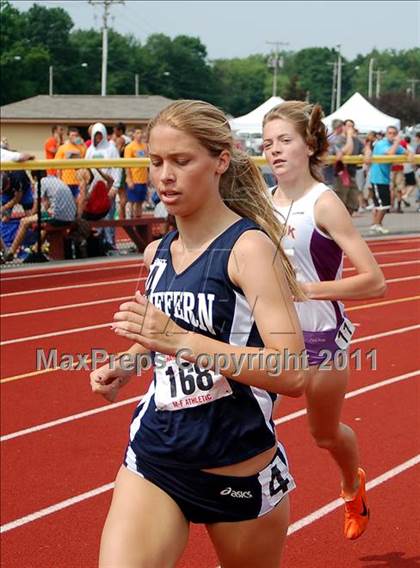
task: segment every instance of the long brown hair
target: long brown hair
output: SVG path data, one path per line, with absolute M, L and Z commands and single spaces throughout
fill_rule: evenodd
M 313 153 L 309 158 L 309 166 L 310 172 L 313 178 L 320 182 L 324 181 L 322 173 L 322 159 L 328 150 L 327 130 L 322 121 L 323 113 L 321 106 L 318 104 L 313 105 L 302 101 L 287 101 L 278 105 L 272 109 L 264 116 L 263 123 L 263 127 L 269 122 L 276 119 L 282 119 L 292 123 L 307 145 L 312 149 Z
M 259 225 L 269 236 L 276 245 L 283 265 L 290 290 L 295 298 L 301 298 L 302 294 L 297 284 L 293 267 L 280 245 L 280 240 L 284 233 L 284 227 L 276 217 L 270 196 L 261 173 L 259 169 L 248 155 L 234 147 L 234 141 L 227 117 L 220 109 L 204 101 L 190 100 L 180 100 L 171 104 L 160 112 L 148 125 L 147 136 L 149 141 L 152 129 L 158 125 L 162 124 L 170 126 L 193 136 L 212 156 L 219 156 L 223 150 L 228 150 L 231 156 L 229 168 L 221 177 L 219 190 L 224 203 L 233 211 L 242 217 L 249 218 Z

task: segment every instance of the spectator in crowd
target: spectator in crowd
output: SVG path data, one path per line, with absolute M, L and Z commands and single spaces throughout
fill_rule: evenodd
M 36 184 L 40 181 L 41 187 L 41 209 L 42 207 L 41 219 L 52 225 L 59 226 L 64 226 L 68 225 L 75 220 L 76 214 L 76 205 L 70 188 L 60 179 L 55 176 L 47 175 L 46 171 L 33 171 L 32 176 Z M 37 213 L 21 219 L 17 233 L 5 259 L 7 261 L 12 261 L 17 253 L 26 236 L 27 232 L 37 220 Z M 45 238 L 45 234 L 42 234 L 42 238 Z
M 54 125 L 52 128 L 52 135 L 45 141 L 44 146 L 44 153 L 46 159 L 54 159 L 58 149 L 64 142 L 65 132 L 65 127 L 60 125 Z M 48 175 L 56 175 L 58 171 L 51 169 L 47 171 Z
M 91 143 L 92 143 L 91 138 L 92 129 L 94 125 L 92 123 L 88 128 L 88 136 L 89 136 L 88 140 L 86 140 L 84 141 L 86 149 L 90 147 Z
M 78 215 L 82 218 L 88 220 L 98 220 L 104 218 L 108 213 L 111 206 L 111 202 L 109 196 L 109 192 L 113 185 L 113 179 L 110 175 L 99 169 L 93 170 L 89 169 L 85 169 L 78 172 L 80 192 L 80 197 Z
M 415 168 L 413 163 L 409 162 L 403 164 L 403 169 L 405 186 L 404 191 L 402 197 L 402 201 L 406 207 L 409 207 L 410 205 L 408 198 L 416 186 Z M 415 148 L 411 144 L 411 136 L 407 136 L 403 139 L 406 144 L 406 148 L 409 155 L 413 155 L 415 152 Z
M 370 169 L 371 167 L 370 158 L 372 154 L 374 145 L 377 140 L 376 136 L 376 132 L 372 131 L 366 135 L 366 137 L 364 141 L 363 154 L 365 158 L 363 166 L 365 183 L 364 181 L 364 190 L 368 192 L 368 196 L 365 205 L 366 209 L 373 209 L 374 206 L 373 201 L 373 193 L 370 180 Z
M 402 206 L 402 196 L 405 189 L 404 167 L 403 164 L 393 164 L 391 168 L 391 182 L 390 186 L 391 196 L 391 207 L 390 211 L 402 214 L 403 213 Z M 407 144 L 404 139 L 400 140 L 400 146 L 406 149 L 407 148 Z M 395 209 L 395 199 L 397 202 L 397 206 Z
M 131 217 L 136 218 L 141 217 L 143 203 L 147 198 L 148 167 L 139 167 L 137 168 L 126 168 L 126 183 L 127 199 L 131 212 Z M 147 157 L 147 148 L 142 139 L 142 129 L 136 129 L 134 135 L 134 140 L 125 147 L 124 158 L 143 158 Z
M 91 139 L 92 142 L 87 151 L 86 156 L 87 159 L 117 159 L 120 157 L 116 146 L 112 141 L 108 141 L 107 133 L 105 125 L 101 123 L 97 123 L 92 126 Z M 113 219 L 115 214 L 115 200 L 121 181 L 121 168 L 102 168 L 102 171 L 111 176 L 113 180 L 113 184 L 108 194 L 111 202 L 107 218 Z M 115 229 L 111 227 L 104 228 L 104 244 L 107 251 L 115 250 Z
M 111 139 L 115 144 L 119 152 L 121 157 L 123 156 L 125 146 L 130 142 L 130 138 L 125 134 L 126 130 L 125 123 L 119 122 L 113 129 L 113 133 Z
M 336 155 L 336 149 L 337 145 L 342 145 L 343 143 L 344 122 L 339 119 L 334 119 L 332 122 L 332 132 L 328 136 L 328 141 L 329 147 L 328 154 L 329 156 Z M 335 163 L 324 167 L 324 175 L 325 183 L 331 187 L 334 187 L 335 181 Z
M 23 153 L 11 150 L 1 147 L 0 150 L 0 160 L 2 163 L 7 161 L 16 162 L 21 162 L 25 161 L 34 160 L 35 156 L 32 154 L 27 153 Z
M 57 160 L 63 160 L 80 159 L 84 158 L 86 152 L 86 148 L 78 130 L 76 127 L 70 127 L 68 133 L 68 139 L 64 144 L 59 147 L 55 156 Z M 65 169 L 63 170 L 58 170 L 57 175 L 70 189 L 75 199 L 77 199 L 79 192 L 79 185 L 75 169 Z
M 125 123 L 120 122 L 113 128 L 113 133 L 111 139 L 115 144 L 119 153 L 120 157 L 124 158 L 124 152 L 127 144 L 131 142 L 130 138 L 125 134 L 126 128 Z M 117 195 L 118 195 L 117 201 L 118 203 L 118 218 L 123 219 L 126 217 L 126 204 L 127 204 L 125 171 L 126 170 L 122 169 L 121 174 L 120 182 Z
M 344 121 L 343 133 L 341 140 L 337 139 L 335 152 L 337 157 L 337 161 L 335 166 L 335 191 L 342 201 L 351 215 L 360 208 L 363 208 L 363 196 L 356 180 L 358 169 L 362 169 L 362 165 L 344 164 L 341 159 L 345 156 L 355 155 L 360 156 L 363 152 L 363 144 L 356 134 L 355 129 L 355 124 L 353 120 L 348 119 Z
M 371 181 L 375 208 L 373 212 L 372 225 L 369 231 L 384 234 L 390 232 L 382 225 L 386 212 L 390 210 L 391 200 L 390 188 L 391 178 L 391 163 L 371 163 Z M 385 138 L 376 142 L 371 153 L 372 156 L 403 154 L 407 152 L 400 144 L 400 140 L 398 135 L 398 131 L 394 125 L 387 128 Z M 370 157 L 366 152 L 366 158 L 369 163 Z
M 10 216 L 15 205 L 19 203 L 25 204 L 24 209 L 27 210 L 32 209 L 33 204 L 32 193 L 29 179 L 25 173 L 21 171 L 1 171 L 0 176 L 1 206 L 1 214 L 2 218 Z M 20 162 L 32 160 L 36 157 L 32 154 L 13 151 L 1 146 L 0 151 L 0 158 L 1 162 Z
M 420 154 L 420 132 L 416 132 L 415 137 L 415 154 Z
M 420 166 L 416 166 L 415 170 L 416 186 L 417 187 L 416 194 L 416 203 L 420 203 Z M 418 155 L 420 154 L 420 132 L 416 132 L 415 139 L 415 154 Z M 420 206 L 417 210 L 417 212 L 420 212 Z
M 14 207 L 19 204 L 23 208 L 25 215 L 30 215 L 33 209 L 34 204 L 31 180 L 29 178 L 27 174 L 24 170 L 8 171 L 2 178 L 2 201 L 1 209 L 2 217 L 9 217 L 12 213 Z

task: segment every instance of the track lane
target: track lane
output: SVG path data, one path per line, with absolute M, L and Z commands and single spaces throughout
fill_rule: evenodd
M 415 422 L 416 409 L 413 399 L 414 385 L 407 381 L 379 391 L 372 398 L 372 393 L 347 402 L 345 409 L 345 421 L 356 427 L 363 448 L 368 441 L 371 448 L 376 448 L 368 456 L 364 456 L 363 462 L 369 473 L 369 479 L 412 457 L 414 445 L 413 438 L 407 437 L 406 432 Z M 281 427 L 280 437 L 288 449 L 288 454 L 292 464 L 294 475 L 299 484 L 299 490 L 293 493 L 293 521 L 303 517 L 337 497 L 338 484 L 333 481 L 338 476 L 325 454 L 313 447 L 306 424 L 301 418 Z M 62 521 L 58 521 L 62 515 L 70 514 L 70 518 L 78 527 L 79 508 L 84 508 L 84 502 L 72 507 L 66 512 L 62 511 L 14 530 L 4 535 L 3 542 L 7 542 L 9 535 L 15 532 L 20 532 L 21 539 L 31 542 L 35 541 L 31 534 L 39 532 L 37 526 L 47 524 L 51 526 L 51 518 L 55 518 L 55 525 L 62 526 Z M 388 421 L 389 435 L 385 441 L 378 423 L 378 418 L 393 408 L 397 391 L 400 402 L 399 412 L 390 413 Z M 43 477 L 44 487 L 55 494 L 62 488 L 63 482 L 59 487 L 55 487 L 57 471 L 52 479 Z M 84 535 L 94 549 L 97 540 L 97 533 L 90 528 Z M 207 550 L 202 535 L 198 542 L 191 542 L 192 548 L 190 554 L 194 551 Z M 102 468 L 94 468 L 91 463 L 88 470 L 96 481 L 102 477 Z M 107 503 L 102 496 L 90 501 L 91 509 L 98 510 L 98 499 L 102 499 L 104 503 L 103 515 L 105 515 Z M 79 448 L 79 454 L 82 458 L 77 465 L 77 471 L 85 473 L 86 464 Z M 201 568 L 212 564 L 196 563 L 189 560 L 187 565 L 191 568 Z M 71 483 L 72 477 L 67 471 L 61 476 L 64 484 Z M 108 447 L 107 462 L 113 461 L 115 454 L 114 449 Z M 67 558 L 75 558 L 70 550 Z M 308 477 L 308 463 L 312 464 Z M 102 467 L 107 468 L 110 463 L 104 463 Z M 360 418 L 360 422 L 355 422 L 355 418 Z M 341 517 L 338 529 L 341 530 Z M 56 552 L 51 548 L 51 555 Z M 96 456 L 90 456 L 94 461 Z M 312 487 L 315 480 L 316 486 Z M 31 553 L 35 554 L 36 548 Z M 369 532 L 364 538 L 368 538 Z
M 418 566 L 418 542 L 413 525 L 420 520 L 416 498 L 410 498 L 410 488 L 420 487 L 420 468 L 417 466 L 406 471 L 368 492 L 369 502 L 372 512 L 368 531 L 358 541 L 348 542 L 342 537 L 342 510 L 336 510 L 313 524 L 290 536 L 287 540 L 283 562 L 283 567 L 308 568 L 309 556 L 311 568 L 324 568 L 328 565 L 341 568 L 375 568 L 384 567 L 401 568 Z M 400 506 L 394 506 L 396 497 Z
M 95 498 L 91 503 L 86 502 L 56 514 L 37 523 L 32 524 L 3 535 L 3 546 L 2 551 L 3 557 L 10 559 L 9 568 L 15 567 L 14 563 L 18 558 L 21 565 L 38 567 L 52 565 L 68 566 L 72 568 L 76 565 L 85 566 L 95 565 L 99 535 L 109 502 L 109 496 L 105 495 Z M 178 568 L 214 568 L 216 564 L 215 556 L 202 528 L 197 526 L 194 533 L 194 538 L 191 540 L 187 555 Z M 323 553 L 318 556 L 324 563 L 312 564 L 312 551 L 319 548 L 323 544 L 325 532 L 323 528 L 320 534 L 310 538 L 304 559 L 304 564 L 291 564 L 295 567 L 308 566 L 309 553 L 311 557 L 311 568 L 325 568 L 325 559 L 331 555 L 331 550 L 338 550 L 337 541 L 342 535 L 333 531 L 337 524 L 334 520 L 334 527 L 329 529 L 329 534 L 333 535 L 326 547 L 322 548 Z M 365 325 L 373 327 L 372 332 L 377 330 L 378 319 L 387 323 L 392 322 L 392 326 L 395 327 L 396 317 L 402 322 L 405 318 L 400 312 L 411 304 L 400 304 L 393 307 L 395 311 L 387 313 L 388 308 L 381 308 L 380 314 L 375 311 L 375 318 L 372 317 L 373 312 L 369 310 L 362 310 L 349 314 L 355 320 L 356 314 L 362 317 L 370 313 Z M 396 541 L 395 550 L 406 545 L 405 535 L 397 534 L 388 522 L 386 529 L 390 526 L 389 537 L 400 536 L 404 537 Z M 354 547 L 355 543 L 348 543 L 341 539 L 340 544 L 343 544 L 343 552 L 337 555 L 337 561 L 342 559 L 350 547 Z M 322 467 L 322 474 L 329 480 L 334 480 L 337 474 L 331 465 L 331 472 Z M 381 541 L 371 541 L 371 549 L 376 553 L 378 549 L 377 542 L 383 542 L 385 547 L 391 541 L 386 538 Z M 307 473 L 307 463 L 312 463 L 311 458 L 305 457 L 303 465 Z M 288 542 L 297 535 L 302 535 L 312 527 L 308 527 L 290 538 Z M 76 550 L 74 543 L 80 542 L 80 534 L 84 536 L 83 541 Z M 305 548 L 300 543 L 297 547 L 300 553 L 305 553 Z M 371 532 L 371 527 L 368 533 L 357 544 L 364 542 Z M 13 384 L 21 384 L 34 379 L 26 379 Z M 339 524 L 339 531 L 341 531 L 341 512 L 338 516 Z M 98 510 L 97 503 L 103 501 L 102 509 Z M 407 524 L 407 531 L 412 530 L 412 522 Z M 381 533 L 384 533 L 383 524 L 378 523 Z M 385 509 L 382 518 L 386 518 L 389 512 Z M 401 493 L 407 490 L 407 485 L 403 484 Z M 29 543 L 29 546 L 22 547 L 22 542 Z M 210 558 L 203 563 L 203 555 Z M 394 345 L 394 352 L 398 350 L 398 344 Z M 34 383 L 35 390 L 39 387 L 39 383 Z M 397 561 L 398 557 L 391 557 L 391 560 Z M 402 559 L 401 567 L 407 565 Z M 398 518 L 393 511 L 393 520 Z M 357 420 L 357 426 L 361 427 L 361 422 Z M 60 546 L 57 550 L 56 542 L 60 542 Z M 331 498 L 335 499 L 336 495 L 336 490 Z M 318 546 L 312 546 L 315 539 Z M 300 420 L 304 423 L 305 418 L 300 418 L 296 423 Z M 372 565 L 370 560 L 365 567 Z M 363 327 L 363 336 L 367 328 Z M 381 421 L 377 420 L 377 425 L 381 425 Z M 367 471 L 371 479 L 371 470 Z M 295 491 L 294 496 L 298 495 L 299 491 Z M 382 504 L 386 505 L 385 496 Z M 409 315 L 414 316 L 412 309 Z M 344 407 L 348 408 L 349 400 Z M 411 423 L 407 424 L 408 432 Z M 381 313 L 385 309 L 385 317 Z M 319 454 L 323 454 L 319 450 L 315 450 Z M 412 346 L 412 341 L 406 343 Z M 288 447 L 289 458 L 291 452 Z M 379 487 L 373 491 L 380 491 Z M 376 511 L 375 518 L 379 518 Z M 282 430 L 287 425 L 282 425 Z M 402 424 L 405 418 L 401 418 Z M 333 518 L 333 512 L 329 517 Z M 397 562 L 394 566 L 400 566 Z M 300 444 L 300 441 L 293 443 Z M 80 475 L 84 475 L 81 470 Z M 403 512 L 400 507 L 399 512 Z M 370 500 L 372 504 L 372 496 Z
M 21 429 L 82 411 L 102 404 L 90 393 L 88 371 L 66 371 L 58 370 L 1 384 L 3 396 L 0 397 L 2 424 L 2 434 Z M 356 388 L 364 382 L 373 381 L 374 373 L 369 372 L 370 364 L 367 354 L 371 349 L 378 348 L 378 366 L 379 372 L 397 371 L 401 368 L 404 372 L 407 367 L 400 367 L 396 358 L 398 346 L 415 345 L 418 337 L 418 329 L 399 334 L 386 336 L 360 343 L 357 339 L 387 332 L 390 318 L 395 318 L 395 329 L 409 327 L 417 322 L 416 313 L 403 311 L 396 314 L 392 305 L 387 305 L 374 315 L 383 323 L 383 327 L 378 329 L 378 320 L 368 315 L 369 309 L 351 313 L 353 321 L 358 320 L 361 325 L 357 328 L 354 338 L 356 342 L 351 348 L 350 353 L 360 348 L 361 355 L 362 372 L 353 372 L 351 378 L 351 388 Z M 143 394 L 147 388 L 151 377 L 151 371 L 131 381 L 122 394 L 122 398 Z M 104 340 L 112 352 L 126 349 L 129 344 L 123 338 L 112 338 L 113 334 L 109 333 L 110 338 L 105 332 Z M 403 359 L 407 361 L 407 351 L 403 350 Z M 350 359 L 354 368 L 356 356 Z M 49 405 L 39 403 L 44 400 L 49 400 Z M 20 408 L 20 412 L 16 412 L 16 408 Z
M 6 503 L 4 523 L 96 487 L 112 481 L 116 465 L 121 461 L 126 442 L 130 417 L 135 405 L 115 409 L 112 413 L 94 415 L 87 418 L 1 443 L 4 467 L 4 481 L 1 490 Z M 365 427 L 373 424 L 372 436 L 378 427 L 370 416 L 384 412 L 383 400 L 388 401 L 388 393 L 411 392 L 410 396 L 399 395 L 399 400 L 407 407 L 402 411 L 408 421 L 410 412 L 416 413 L 414 396 L 419 377 L 404 380 L 358 396 L 347 400 L 345 405 L 347 409 L 357 407 L 361 399 L 370 399 L 369 423 L 363 424 Z M 293 446 L 293 441 L 288 442 L 284 435 L 290 430 L 295 445 L 298 440 L 304 441 L 308 436 L 305 416 L 279 425 L 280 439 L 286 441 L 286 448 Z M 36 480 L 31 476 L 23 476 L 17 480 L 12 474 L 13 471 L 24 471 L 24 463 L 30 463 L 37 473 Z M 411 440 L 399 442 L 401 449 L 410 444 Z M 27 495 L 24 503 L 15 498 L 19 495 Z M 83 471 L 83 480 L 76 472 Z M 281 408 L 280 413 L 287 412 L 287 408 Z M 297 438 L 295 434 L 300 428 L 301 432 Z M 117 462 L 112 462 L 111 456 L 115 456 Z M 398 429 L 397 425 L 392 424 L 393 428 Z

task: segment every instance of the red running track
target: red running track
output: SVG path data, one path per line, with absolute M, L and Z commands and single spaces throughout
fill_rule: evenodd
M 58 566 L 68 568 L 95 566 L 99 537 L 111 496 L 109 487 L 121 462 L 130 416 L 135 404 L 131 399 L 145 393 L 151 374 L 131 382 L 122 394 L 120 406 L 106 405 L 89 392 L 87 371 L 56 371 L 40 373 L 34 372 L 35 348 L 59 346 L 61 352 L 87 352 L 93 344 L 111 351 L 123 350 L 127 344 L 106 327 L 84 330 L 79 329 L 109 323 L 119 300 L 92 305 L 105 299 L 130 296 L 138 283 L 139 262 L 125 262 L 119 265 L 107 264 L 8 272 L 3 279 L 2 294 L 3 316 L 2 325 L 2 348 L 2 510 L 2 562 L 9 568 Z M 280 438 L 286 446 L 298 488 L 292 495 L 292 534 L 288 539 L 282 566 L 297 568 L 407 566 L 416 565 L 416 516 L 419 512 L 414 491 L 419 487 L 416 461 L 419 451 L 416 435 L 418 424 L 416 399 L 418 395 L 419 291 L 418 237 L 371 242 L 371 247 L 391 283 L 386 298 L 362 302 L 349 302 L 347 307 L 352 320 L 359 325 L 351 351 L 361 349 L 361 371 L 353 370 L 349 389 L 350 397 L 344 406 L 344 419 L 356 430 L 369 480 L 376 482 L 386 472 L 387 478 L 369 491 L 372 519 L 368 532 L 358 541 L 349 544 L 342 537 L 341 506 L 317 519 L 315 513 L 338 497 L 337 472 L 326 454 L 315 448 L 308 432 L 302 399 L 283 399 L 277 429 Z M 193 526 L 188 547 L 179 565 L 183 568 L 216 568 L 217 559 L 203 527 Z M 372 370 L 367 355 L 374 348 L 377 352 L 377 371 Z M 66 310 L 44 310 L 66 304 Z M 40 515 L 37 519 L 25 522 L 32 513 Z M 52 335 L 35 339 L 23 339 L 46 334 Z M 94 495 L 88 493 L 94 490 L 105 491 Z M 35 310 L 32 314 L 17 314 Z M 307 525 L 298 524 L 304 518 Z

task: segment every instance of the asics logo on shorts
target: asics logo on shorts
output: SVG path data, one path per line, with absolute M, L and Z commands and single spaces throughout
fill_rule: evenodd
M 252 497 L 252 492 L 250 491 L 238 491 L 232 490 L 232 488 L 231 487 L 227 487 L 220 492 L 220 495 L 229 495 L 234 498 L 249 499 L 253 498 Z

